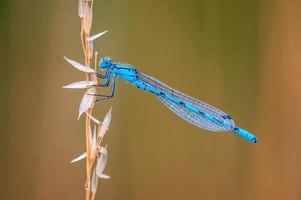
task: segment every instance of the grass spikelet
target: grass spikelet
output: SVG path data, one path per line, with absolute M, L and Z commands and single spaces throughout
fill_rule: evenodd
M 87 89 L 83 96 L 79 108 L 79 113 L 78 118 L 85 113 L 85 121 L 86 151 L 70 162 L 74 163 L 84 159 L 86 160 L 86 182 L 85 186 L 86 190 L 85 200 L 94 200 L 99 179 L 108 179 L 111 177 L 103 173 L 107 162 L 108 153 L 106 148 L 101 145 L 102 140 L 109 126 L 111 119 L 111 108 L 102 122 L 92 115 L 96 100 L 98 86 L 97 67 L 97 58 L 98 52 L 95 52 L 94 59 L 94 69 L 91 68 L 91 62 L 93 59 L 94 50 L 93 45 L 94 40 L 104 35 L 107 31 L 102 32 L 91 37 L 90 34 L 93 18 L 93 0 L 78 0 L 78 13 L 81 22 L 80 37 L 84 54 L 84 64 L 81 64 L 69 58 L 65 57 L 64 58 L 67 62 L 75 68 L 85 73 L 85 80 L 74 82 L 63 87 L 69 89 Z M 92 124 L 94 124 L 93 134 L 91 128 Z

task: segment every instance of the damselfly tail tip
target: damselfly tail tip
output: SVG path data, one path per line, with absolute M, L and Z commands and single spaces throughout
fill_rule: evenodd
M 255 135 L 254 135 L 248 131 L 244 129 L 237 127 L 236 126 L 233 130 L 234 133 L 236 133 L 242 137 L 250 142 L 255 143 L 259 142 L 258 141 Z
M 255 137 L 251 140 L 253 143 L 257 143 L 258 141 L 256 137 Z

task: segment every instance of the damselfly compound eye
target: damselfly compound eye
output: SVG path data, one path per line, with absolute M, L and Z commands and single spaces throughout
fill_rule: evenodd
M 104 59 L 103 57 L 99 63 L 100 68 L 104 69 L 107 68 L 112 65 L 112 61 L 110 57 L 104 57 Z

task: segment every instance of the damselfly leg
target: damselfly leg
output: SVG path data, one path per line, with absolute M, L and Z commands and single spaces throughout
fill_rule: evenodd
M 114 76 L 112 82 L 112 90 L 110 95 L 94 94 L 89 94 L 97 97 L 101 97 L 97 99 L 96 98 L 96 102 L 109 99 L 113 97 L 115 93 L 116 77 L 117 76 Z M 110 79 L 112 78 L 108 78 L 104 84 L 99 84 L 98 86 L 103 88 L 107 88 L 110 84 Z

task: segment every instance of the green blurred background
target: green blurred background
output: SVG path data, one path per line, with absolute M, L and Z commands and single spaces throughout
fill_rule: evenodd
M 254 145 L 231 133 L 213 134 L 195 127 L 178 118 L 151 95 L 138 90 L 122 81 L 118 81 L 115 99 L 97 104 L 95 115 L 101 118 L 113 106 L 113 116 L 109 132 L 105 139 L 109 152 L 109 161 L 105 172 L 113 177 L 101 183 L 96 199 L 151 200 L 173 199 L 234 200 L 301 199 L 301 118 L 300 66 L 301 40 L 301 1 L 293 0 L 258 1 L 254 0 L 190 0 L 186 1 L 164 0 L 95 0 L 93 34 L 109 29 L 109 33 L 95 43 L 95 47 L 102 56 L 109 55 L 115 60 L 133 64 L 142 71 L 153 76 L 175 88 L 211 104 L 231 114 L 238 125 L 256 133 L 260 143 Z M 83 91 L 63 90 L 62 85 L 85 78 L 83 74 L 75 70 L 62 59 L 63 54 L 79 61 L 83 61 L 79 35 L 80 24 L 77 14 L 77 0 L 67 1 L 10 0 L 0 2 L 0 109 L 0 200 L 84 199 L 85 165 L 83 161 L 72 165 L 68 162 L 85 150 L 84 119 L 77 121 L 78 107 Z

